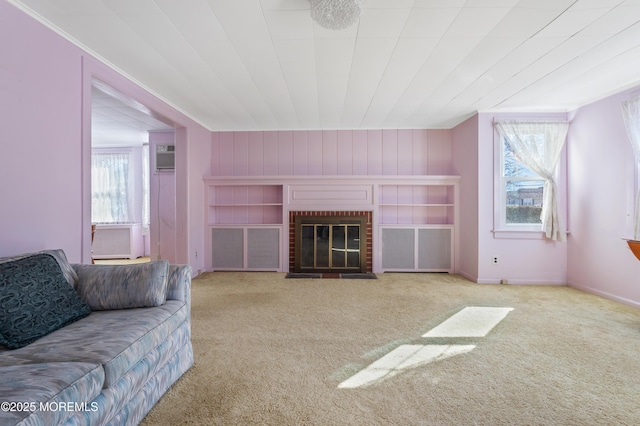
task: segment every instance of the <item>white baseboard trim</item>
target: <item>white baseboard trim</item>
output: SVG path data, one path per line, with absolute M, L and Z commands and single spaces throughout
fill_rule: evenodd
M 508 285 L 540 285 L 563 286 L 567 286 L 567 282 L 562 281 L 526 280 L 512 279 L 508 279 Z M 475 283 L 480 284 L 502 284 L 500 279 L 484 279 L 468 273 L 464 271 L 458 271 L 457 274 Z
M 602 297 L 606 299 L 621 303 L 630 306 L 637 308 L 640 308 L 640 302 L 625 298 L 587 286 L 580 285 L 573 283 L 568 283 L 568 286 L 589 293 Z
M 463 271 L 459 271 L 458 270 L 457 275 L 463 276 L 462 277 L 475 283 L 477 283 L 477 276 L 467 273 Z
M 536 285 L 559 286 L 565 286 L 568 284 L 563 281 L 555 281 L 533 280 L 508 279 L 508 285 Z M 500 279 L 478 279 L 477 284 L 502 284 Z

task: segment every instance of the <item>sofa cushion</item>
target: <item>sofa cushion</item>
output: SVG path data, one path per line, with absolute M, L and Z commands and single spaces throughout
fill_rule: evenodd
M 136 417 L 138 412 L 145 413 L 157 400 L 174 381 L 193 365 L 193 354 L 188 323 L 184 323 L 173 332 L 158 346 L 130 369 L 121 379 L 102 391 L 100 395 L 94 400 L 100 407 L 97 411 L 89 411 L 75 414 L 65 425 L 130 425 L 137 424 L 140 420 L 139 416 L 134 422 L 130 416 Z M 133 396 L 141 394 L 144 400 L 142 404 Z M 118 418 L 118 414 L 123 414 L 128 418 L 126 422 Z M 149 385 L 153 386 L 151 395 L 145 389 Z M 123 400 L 127 405 L 123 407 Z
M 104 378 L 104 371 L 99 364 L 68 362 L 22 365 L 0 366 L 0 402 L 11 404 L 0 411 L 0 424 L 4 425 L 15 424 L 23 420 L 25 424 L 53 425 L 62 423 L 78 411 L 94 410 L 98 409 L 97 404 L 91 402 L 101 391 Z
M 169 263 L 165 260 L 140 264 L 124 265 L 76 265 L 75 269 L 78 276 L 76 288 L 81 298 L 94 310 L 106 310 L 162 306 L 166 302 L 167 282 Z
M 38 254 L 48 254 L 54 257 L 60 266 L 62 272 L 69 284 L 75 287 L 77 280 L 77 275 L 71 264 L 69 263 L 63 250 L 59 249 L 53 249 L 51 250 L 44 250 L 36 252 L 22 254 L 14 256 L 8 257 L 4 257 L 0 258 L 0 264 L 29 257 Z
M 11 349 L 20 348 L 54 331 L 88 315 L 90 310 L 65 278 L 57 261 L 52 255 L 44 253 L 0 263 L 0 328 L 0 343 Z
M 0 365 L 9 365 L 72 361 L 102 363 L 105 373 L 104 387 L 110 386 L 116 382 L 151 351 L 167 339 L 170 334 L 188 319 L 188 309 L 186 303 L 181 301 L 168 301 L 163 306 L 151 308 L 94 311 L 89 316 L 62 329 L 58 330 L 27 346 L 16 350 L 0 350 Z

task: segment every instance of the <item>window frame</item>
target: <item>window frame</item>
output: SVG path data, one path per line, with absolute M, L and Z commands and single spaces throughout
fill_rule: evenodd
M 503 144 L 506 143 L 498 131 L 494 127 L 494 222 L 493 230 L 494 238 L 517 239 L 544 239 L 545 235 L 542 229 L 542 223 L 523 224 L 511 224 L 506 222 L 506 204 L 507 200 L 506 185 L 506 181 L 513 178 L 506 178 L 503 176 L 504 164 L 504 153 Z M 567 194 L 566 189 L 566 154 L 567 146 L 566 143 L 562 150 L 561 156 L 558 165 L 556 169 L 555 178 L 558 191 L 557 195 L 560 213 L 566 218 L 566 198 Z M 517 178 L 520 180 L 545 181 L 540 176 L 535 177 L 527 177 Z
M 626 219 L 624 238 L 634 240 L 635 228 L 635 223 L 634 219 L 636 214 L 636 197 L 640 197 L 638 191 L 640 188 L 640 162 L 633 159 L 633 165 L 630 169 L 626 168 L 627 181 L 631 181 L 631 185 L 626 185 L 627 212 L 626 215 L 627 221 Z

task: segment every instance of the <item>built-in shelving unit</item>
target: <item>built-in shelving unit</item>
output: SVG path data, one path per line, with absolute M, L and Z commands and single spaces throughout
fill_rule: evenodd
M 208 193 L 208 225 L 235 224 L 282 224 L 282 185 L 209 185 L 207 189 Z
M 371 211 L 373 215 L 373 272 L 396 271 L 422 271 L 455 272 L 457 260 L 459 176 L 293 176 L 219 177 L 205 177 L 208 259 L 207 270 L 268 270 L 287 271 L 289 267 L 289 252 L 290 236 L 289 211 Z
M 210 255 L 210 268 L 216 270 L 272 270 L 277 271 L 282 269 L 281 252 L 281 241 L 283 217 L 283 192 L 282 185 L 264 184 L 250 184 L 222 179 L 222 182 L 211 182 L 206 185 L 207 197 L 207 220 Z
M 453 224 L 454 219 L 455 195 L 455 185 L 380 185 L 380 202 L 379 206 L 381 217 L 380 223 L 385 224 Z
M 457 204 L 459 176 L 433 176 L 400 183 L 390 182 L 379 185 L 379 235 L 380 271 L 455 272 L 455 251 L 457 236 Z

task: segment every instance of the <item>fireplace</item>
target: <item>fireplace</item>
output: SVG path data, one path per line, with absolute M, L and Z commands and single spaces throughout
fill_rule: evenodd
M 349 273 L 360 273 L 371 272 L 372 268 L 371 231 L 371 212 L 291 212 L 290 223 L 291 238 L 290 243 L 290 270 L 297 272 Z

